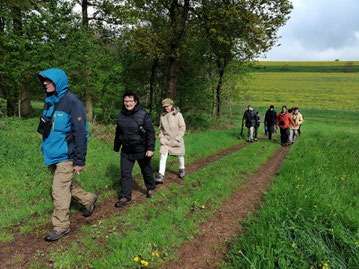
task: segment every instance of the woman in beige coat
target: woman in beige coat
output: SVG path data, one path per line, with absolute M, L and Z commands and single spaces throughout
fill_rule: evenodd
M 182 178 L 185 176 L 185 168 L 184 163 L 185 147 L 183 137 L 186 130 L 186 126 L 182 115 L 179 111 L 179 109 L 173 106 L 173 99 L 167 98 L 162 101 L 162 106 L 164 110 L 163 114 L 161 115 L 160 122 L 159 138 L 160 142 L 160 158 L 159 173 L 155 180 L 156 183 L 159 184 L 163 183 L 165 172 L 166 166 L 166 162 L 168 155 L 177 156 L 179 163 L 179 177 Z

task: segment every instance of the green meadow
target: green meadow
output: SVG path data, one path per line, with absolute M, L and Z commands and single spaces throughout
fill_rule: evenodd
M 357 213 L 359 204 L 359 135 L 359 72 L 339 72 L 339 67 L 344 68 L 347 62 L 259 62 L 261 69 L 253 71 L 248 93 L 243 103 L 234 108 L 235 115 L 229 125 L 226 114 L 208 129 L 200 131 L 188 131 L 185 137 L 187 165 L 244 141 L 239 139 L 241 112 L 239 107 L 244 107 L 248 101 L 263 115 L 269 105 L 274 104 L 278 110 L 281 105 L 299 106 L 305 118 L 302 128 L 303 133 L 290 149 L 259 210 L 249 216 L 243 225 L 241 236 L 234 236 L 229 242 L 230 248 L 224 261 L 219 262 L 222 268 L 359 268 L 359 217 Z M 47 268 L 49 259 L 55 268 L 157 268 L 167 261 L 177 259 L 176 250 L 199 234 L 199 226 L 208 220 L 230 195 L 248 179 L 280 147 L 277 134 L 273 141 L 261 140 L 222 158 L 197 171 L 187 175 L 182 183 L 173 183 L 162 189 L 152 198 L 138 204 L 131 204 L 125 213 L 105 217 L 94 224 L 82 226 L 76 239 L 61 247 L 50 247 L 44 252 L 34 253 L 34 258 L 29 264 L 29 268 Z M 0 243 L 13 242 L 17 234 L 24 235 L 35 232 L 45 234 L 41 228 L 50 223 L 52 207 L 51 194 L 51 176 L 44 164 L 40 149 L 41 137 L 36 131 L 38 118 L 23 120 L 15 118 L 2 118 L 0 122 L 0 207 Z M 119 190 L 120 167 L 118 157 L 113 151 L 114 125 L 91 124 L 86 170 L 74 179 L 87 190 L 97 192 L 101 203 L 106 198 L 117 194 Z M 177 170 L 177 160 L 169 157 L 167 171 Z M 155 154 L 152 162 L 154 170 L 158 170 L 159 154 Z M 19 265 L 24 261 L 18 258 L 12 261 L 13 266 Z M 35 111 L 41 111 L 41 103 L 35 102 Z M 78 213 L 78 207 L 74 206 L 71 214 Z M 263 124 L 259 129 L 259 134 L 263 136 Z M 139 174 L 139 167 L 135 166 L 134 174 Z M 136 184 L 143 185 L 141 178 Z M 354 62 L 355 69 L 359 62 Z

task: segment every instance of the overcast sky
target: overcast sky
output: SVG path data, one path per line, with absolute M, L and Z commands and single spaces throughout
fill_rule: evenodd
M 346 61 L 348 60 L 359 61 L 359 0 L 292 0 L 294 8 L 286 25 L 279 30 L 280 39 L 279 40 L 280 46 L 275 48 L 268 52 L 265 59 L 258 60 L 279 61 L 332 61 L 336 59 Z

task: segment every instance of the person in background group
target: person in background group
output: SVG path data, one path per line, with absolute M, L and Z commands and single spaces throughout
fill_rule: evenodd
M 179 164 L 179 177 L 184 179 L 185 173 L 185 167 L 184 163 L 185 147 L 183 137 L 185 133 L 186 129 L 185 122 L 182 115 L 179 110 L 179 108 L 175 108 L 173 104 L 173 99 L 167 98 L 162 101 L 163 113 L 160 118 L 159 136 L 160 144 L 160 158 L 159 171 L 158 175 L 155 180 L 156 183 L 159 184 L 163 183 L 165 172 L 166 166 L 166 162 L 168 155 L 177 156 Z
M 263 120 L 264 125 L 264 129 L 265 135 L 268 135 L 268 131 L 266 122 L 265 121 L 265 115 L 264 115 L 262 120 Z
M 40 119 L 38 130 L 43 136 L 41 148 L 45 161 L 53 177 L 52 188 L 52 194 L 54 205 L 52 217 L 53 230 L 45 238 L 46 241 L 55 241 L 61 238 L 70 232 L 70 227 L 69 210 L 72 197 L 84 206 L 83 216 L 88 217 L 93 213 L 97 195 L 85 191 L 72 181 L 74 173 L 79 174 L 85 167 L 85 159 L 87 151 L 88 137 L 88 126 L 85 108 L 82 102 L 73 94 L 68 89 L 68 80 L 65 72 L 56 68 L 43 71 L 38 74 L 38 78 L 44 86 L 46 95 L 43 115 Z
M 258 136 L 257 138 L 258 134 L 258 129 L 260 125 L 261 120 L 260 117 L 259 113 L 260 112 L 256 111 L 256 124 L 254 128 L 255 128 L 254 137 L 254 141 L 258 141 Z
M 302 135 L 301 134 L 301 128 L 302 124 L 300 124 L 298 130 L 298 136 Z M 300 111 L 298 108 L 298 112 L 301 113 L 302 117 L 302 118 L 304 122 L 304 117 L 302 113 Z
M 134 92 L 128 91 L 123 94 L 123 108 L 119 114 L 118 119 L 114 143 L 114 150 L 117 154 L 121 147 L 121 190 L 119 200 L 115 205 L 115 207 L 121 207 L 131 201 L 132 197 L 132 184 L 133 180 L 132 175 L 134 164 L 136 160 L 140 166 L 147 190 L 147 198 L 151 198 L 156 187 L 153 175 L 153 171 L 151 165 L 151 158 L 154 154 L 155 142 L 155 133 L 151 118 L 147 112 L 142 109 L 137 96 Z
M 257 125 L 257 121 L 258 121 L 256 112 L 251 105 L 248 105 L 248 109 L 245 111 L 242 119 L 242 123 L 245 123 L 245 125 L 248 129 L 248 142 L 254 142 L 254 130 Z
M 281 144 L 282 146 L 286 146 L 289 145 L 289 138 L 290 128 L 290 124 L 291 122 L 292 126 L 296 126 L 296 125 L 292 119 L 291 115 L 287 112 L 287 107 L 285 106 L 282 107 L 282 112 L 279 113 L 277 117 L 277 121 L 279 128 L 280 126 L 281 138 Z
M 293 120 L 296 125 L 294 126 L 291 125 L 290 138 L 290 140 L 289 138 L 291 144 L 295 143 L 296 139 L 298 135 L 298 131 L 300 127 L 304 121 L 304 120 L 301 113 L 299 111 L 298 107 L 295 107 L 292 112 L 291 115 L 291 116 Z
M 264 121 L 267 127 L 268 137 L 269 140 L 271 140 L 274 130 L 277 118 L 277 114 L 275 110 L 273 105 L 271 105 L 269 109 L 267 111 L 265 115 L 265 117 Z

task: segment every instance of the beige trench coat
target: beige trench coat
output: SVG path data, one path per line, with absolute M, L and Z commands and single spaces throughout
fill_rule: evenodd
M 168 152 L 171 155 L 179 156 L 181 155 L 185 155 L 185 147 L 183 137 L 185 133 L 186 127 L 183 117 L 178 108 L 174 108 L 174 110 L 168 113 L 164 113 L 161 115 L 160 122 L 159 141 L 160 139 L 160 153 L 165 154 Z

